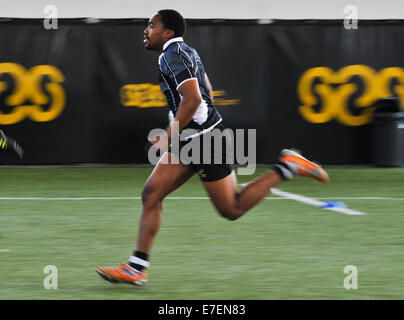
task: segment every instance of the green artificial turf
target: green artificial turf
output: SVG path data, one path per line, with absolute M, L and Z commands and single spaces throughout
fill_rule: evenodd
M 384 169 L 370 168 L 356 169 L 338 168 L 328 169 L 332 181 L 326 186 L 314 180 L 298 177 L 277 187 L 282 190 L 326 201 L 340 198 L 349 208 L 367 213 L 361 216 L 345 215 L 274 196 L 264 200 L 239 220 L 227 221 L 217 214 L 209 199 L 167 199 L 164 203 L 163 223 L 152 251 L 149 284 L 142 289 L 123 284 L 110 284 L 99 277 L 94 270 L 95 265 L 113 266 L 126 261 L 135 247 L 142 202 L 138 199 L 110 199 L 112 197 L 139 197 L 145 181 L 152 168 L 101 167 L 97 168 L 0 168 L 0 299 L 155 299 L 208 300 L 257 299 L 261 300 L 284 299 L 404 299 L 404 285 L 404 168 Z M 170 196 L 178 197 L 207 197 L 198 177 L 194 177 Z M 48 265 L 55 265 L 58 271 L 58 290 L 44 289 L 44 268 Z M 348 290 L 344 288 L 344 268 L 348 265 L 355 265 L 358 271 L 358 289 Z M 238 176 L 239 183 L 247 182 L 269 169 L 260 166 L 253 176 Z M 81 198 L 105 197 L 109 199 L 61 200 L 46 200 L 42 198 Z M 5 197 L 20 198 L 35 198 L 30 200 L 14 199 L 5 201 Z M 381 197 L 384 199 L 357 199 L 364 197 Z

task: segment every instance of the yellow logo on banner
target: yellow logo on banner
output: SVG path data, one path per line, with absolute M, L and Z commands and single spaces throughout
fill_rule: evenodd
M 299 106 L 299 111 L 305 120 L 312 123 L 325 123 L 335 119 L 341 123 L 348 126 L 359 126 L 364 125 L 370 122 L 372 117 L 373 108 L 369 108 L 376 100 L 397 94 L 404 104 L 404 69 L 397 67 L 389 67 L 377 72 L 369 66 L 363 65 L 349 65 L 335 72 L 335 71 L 327 67 L 317 67 L 307 70 L 301 77 L 298 83 L 298 96 L 303 104 Z M 358 85 L 354 83 L 350 83 L 353 77 L 358 77 L 363 82 L 363 93 L 353 101 L 353 106 L 359 109 L 354 115 L 348 108 L 348 102 L 351 97 L 359 91 Z M 314 84 L 315 80 L 320 80 L 322 83 Z M 394 84 L 392 80 L 396 80 L 398 83 Z M 391 89 L 393 83 L 395 89 Z
M 120 90 L 121 104 L 125 106 L 133 106 L 142 108 L 153 107 L 162 107 L 167 106 L 167 104 L 165 96 L 162 92 L 159 85 L 156 85 L 148 83 L 142 84 L 128 84 L 123 86 Z M 225 99 L 222 97 L 226 95 L 226 91 L 213 91 L 214 97 L 221 97 L 214 100 L 214 104 L 219 106 L 232 105 L 239 104 L 241 100 L 237 99 Z
M 159 85 L 146 83 L 144 84 L 131 84 L 125 85 L 120 89 L 121 103 L 125 106 L 134 106 L 142 108 L 151 107 L 161 107 L 167 105 L 166 99 L 164 95 L 160 89 Z
M 228 99 L 222 98 L 226 95 L 226 91 L 213 91 L 214 101 L 214 105 L 219 106 L 224 106 L 240 104 L 241 100 L 239 99 Z
M 64 108 L 66 99 L 64 90 L 60 83 L 64 81 L 64 76 L 56 67 L 49 65 L 39 65 L 35 66 L 29 70 L 18 64 L 14 63 L 0 63 L 0 77 L 5 74 L 9 74 L 14 81 L 14 88 L 12 92 L 4 101 L 5 105 L 12 108 L 10 112 L 4 114 L 0 109 L 0 124 L 5 125 L 14 124 L 28 118 L 38 122 L 44 122 L 53 120 L 59 116 Z M 41 87 L 41 81 L 46 76 L 51 81 L 44 84 L 45 89 L 52 99 L 50 104 L 46 109 L 42 106 L 49 104 L 50 100 L 49 96 L 45 93 Z M 0 82 L 0 94 L 8 89 L 10 84 L 4 80 Z M 25 105 L 26 101 L 29 101 L 33 104 Z

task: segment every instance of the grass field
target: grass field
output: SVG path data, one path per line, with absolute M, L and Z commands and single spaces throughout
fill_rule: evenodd
M 349 208 L 364 212 L 368 215 L 352 216 L 329 211 L 293 201 L 270 196 L 239 220 L 231 222 L 219 217 L 208 199 L 166 199 L 163 223 L 152 253 L 149 285 L 144 288 L 111 284 L 101 279 L 93 270 L 96 265 L 114 265 L 126 261 L 134 248 L 141 208 L 140 199 L 110 199 L 112 197 L 138 197 L 151 168 L 134 168 L 113 167 L 105 168 L 0 168 L 0 299 L 210 299 L 257 299 L 261 300 L 284 299 L 404 299 L 404 169 L 344 169 L 340 168 L 328 169 L 332 181 L 327 185 L 299 177 L 278 187 L 282 190 L 324 200 L 342 199 Z M 194 178 L 171 195 L 178 197 L 206 197 L 205 192 L 198 178 Z M 43 271 L 48 264 L 58 267 L 58 290 L 45 290 L 43 284 L 46 275 Z M 348 264 L 358 268 L 358 290 L 344 289 L 344 268 Z M 240 183 L 250 180 L 253 176 L 239 176 Z M 104 197 L 109 199 L 93 199 L 78 200 L 79 197 Z M 254 177 L 264 172 L 267 168 L 259 167 Z M 4 199 L 8 197 L 30 199 Z M 368 199 L 362 197 L 382 197 Z M 42 198 L 60 198 L 51 200 Z

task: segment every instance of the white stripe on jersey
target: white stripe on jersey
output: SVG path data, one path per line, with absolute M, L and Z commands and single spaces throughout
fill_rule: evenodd
M 216 125 L 220 123 L 222 120 L 222 118 L 220 119 L 214 124 L 210 127 L 199 132 L 190 136 L 186 137 L 186 139 L 191 139 L 204 134 L 214 129 Z
M 170 67 L 164 55 L 163 54 L 163 58 L 168 68 L 173 75 L 174 80 L 177 86 L 178 86 L 178 83 L 176 79 L 175 74 Z
M 177 42 L 177 52 L 182 61 L 184 65 L 187 69 L 191 77 L 192 77 L 192 74 L 185 62 L 183 58 L 179 52 L 180 48 L 179 44 Z M 191 60 L 191 65 L 193 68 L 193 64 Z
M 173 92 L 172 92 L 170 87 L 167 81 L 166 80 L 164 75 L 162 71 L 161 70 L 160 68 L 161 74 L 163 79 L 165 83 L 166 83 L 171 95 L 173 103 L 175 108 L 177 109 L 177 104 L 176 106 L 175 98 Z
M 193 78 L 189 78 L 184 80 L 179 84 L 178 85 L 176 88 L 178 92 L 178 88 L 184 83 L 190 80 L 197 80 L 197 78 L 195 77 L 191 77 Z M 182 99 L 181 93 L 180 96 Z
M 194 67 L 193 61 L 192 60 L 188 55 L 182 48 L 182 47 L 179 42 L 177 44 L 179 48 L 185 55 L 190 62 L 192 67 Z M 196 64 L 195 75 L 197 74 L 198 70 L 198 64 Z

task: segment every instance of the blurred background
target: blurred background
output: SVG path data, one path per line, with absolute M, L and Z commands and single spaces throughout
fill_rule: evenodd
M 403 264 L 404 116 L 404 2 L 390 0 L 332 1 L 308 0 L 192 1 L 78 0 L 62 1 L 0 0 L 0 129 L 19 143 L 25 151 L 23 160 L 12 154 L 0 152 L 0 299 L 402 299 L 404 284 Z M 142 207 L 140 193 L 152 169 L 144 149 L 149 131 L 168 125 L 168 108 L 158 85 L 157 53 L 143 49 L 143 32 L 151 15 L 163 8 L 177 9 L 188 21 L 185 41 L 199 52 L 214 89 L 215 103 L 228 128 L 257 130 L 257 171 L 252 175 L 238 177 L 240 185 L 268 172 L 283 147 L 294 147 L 325 165 L 331 181 L 325 185 L 299 177 L 279 186 L 284 191 L 324 202 L 343 201 L 341 211 L 308 205 L 273 192 L 242 219 L 230 223 L 218 217 L 198 178 L 194 177 L 164 200 L 164 221 L 153 249 L 149 286 L 143 291 L 104 283 L 94 271 L 96 265 L 114 265 L 125 260 L 133 252 Z M 58 290 L 48 290 L 43 286 L 45 266 L 57 266 L 59 275 Z M 345 266 L 356 266 L 358 275 L 357 288 L 346 287 Z M 249 274 L 240 291 L 240 275 Z
M 167 125 L 167 104 L 158 87 L 157 54 L 144 50 L 142 40 L 147 19 L 161 8 L 170 7 L 178 10 L 189 20 L 185 41 L 198 50 L 214 88 L 216 105 L 230 128 L 251 128 L 257 130 L 257 163 L 274 163 L 282 147 L 297 147 L 324 164 L 372 164 L 399 165 L 404 163 L 404 138 L 397 127 L 398 121 L 404 122 L 401 115 L 384 115 L 379 122 L 375 117 L 380 98 L 396 97 L 389 112 L 403 111 L 404 81 L 403 45 L 401 39 L 404 32 L 404 25 L 399 16 L 402 11 L 398 2 L 352 1 L 233 1 L 194 3 L 182 1 L 144 3 L 140 1 L 52 1 L 22 1 L 1 2 L 0 42 L 0 128 L 19 142 L 25 150 L 24 160 L 2 155 L 0 164 L 49 164 L 116 163 L 143 164 L 148 162 L 144 147 L 149 130 Z M 375 129 L 378 137 L 388 135 L 389 139 L 380 139 L 374 136 Z M 386 157 L 380 160 L 378 154 Z

